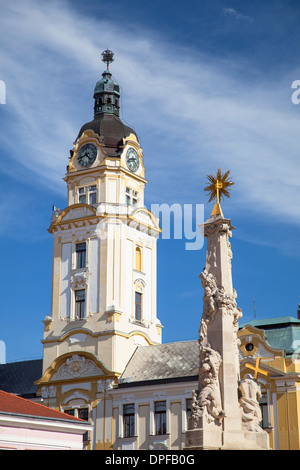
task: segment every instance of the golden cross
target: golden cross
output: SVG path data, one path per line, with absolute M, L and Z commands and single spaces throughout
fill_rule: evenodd
M 252 364 L 246 363 L 245 366 L 253 370 L 254 370 L 254 378 L 256 381 L 258 374 L 259 373 L 260 373 L 267 376 L 268 374 L 269 373 L 259 368 L 260 358 L 261 357 L 257 357 L 256 360 L 256 364 L 254 367 Z

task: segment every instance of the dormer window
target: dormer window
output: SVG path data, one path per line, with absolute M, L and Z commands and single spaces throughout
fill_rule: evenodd
M 128 187 L 126 187 L 126 204 L 128 205 L 137 206 L 138 204 L 138 192 Z

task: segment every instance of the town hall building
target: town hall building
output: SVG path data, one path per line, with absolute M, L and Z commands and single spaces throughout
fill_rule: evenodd
M 54 210 L 49 231 L 53 238 L 52 287 L 51 314 L 44 319 L 43 360 L 0 365 L 0 389 L 26 397 L 55 409 L 90 422 L 94 428 L 85 435 L 85 449 L 95 450 L 184 449 L 193 392 L 198 387 L 199 351 L 198 340 L 162 344 L 162 325 L 157 315 L 157 241 L 161 230 L 158 219 L 144 205 L 144 191 L 147 184 L 144 157 L 136 132 L 121 121 L 119 114 L 120 88 L 113 78 L 110 68 L 114 54 L 107 49 L 102 55 L 107 67 L 94 89 L 94 119 L 82 126 L 71 150 L 65 177 L 67 192 L 67 207 Z M 250 372 L 261 386 L 262 427 L 268 432 L 271 449 L 300 449 L 300 366 L 295 355 L 298 335 L 300 341 L 300 320 L 291 316 L 240 326 L 239 336 L 240 366 L 242 376 Z

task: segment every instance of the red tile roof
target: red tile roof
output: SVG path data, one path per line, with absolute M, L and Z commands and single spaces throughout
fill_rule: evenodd
M 34 417 L 40 417 L 58 419 L 68 420 L 78 422 L 85 422 L 84 420 L 74 417 L 62 412 L 52 409 L 48 407 L 14 395 L 0 390 L 0 412 L 22 415 L 27 415 Z

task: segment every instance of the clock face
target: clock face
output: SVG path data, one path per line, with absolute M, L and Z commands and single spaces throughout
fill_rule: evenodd
M 126 159 L 127 165 L 129 169 L 133 172 L 135 172 L 138 170 L 139 166 L 139 157 L 135 149 L 131 147 L 127 150 Z
M 84 144 L 80 149 L 77 155 L 77 158 L 80 165 L 84 167 L 88 167 L 93 164 L 95 160 L 97 155 L 97 148 L 92 144 L 87 143 L 89 144 Z

